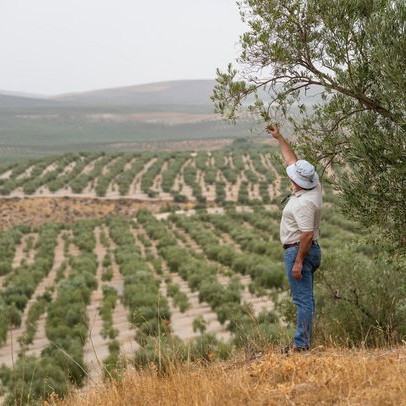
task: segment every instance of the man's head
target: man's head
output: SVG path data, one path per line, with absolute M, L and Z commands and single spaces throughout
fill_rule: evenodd
M 289 165 L 286 169 L 288 175 L 292 182 L 300 188 L 306 190 L 313 189 L 318 184 L 319 178 L 315 170 L 314 166 L 305 160 L 298 160 L 296 163 Z

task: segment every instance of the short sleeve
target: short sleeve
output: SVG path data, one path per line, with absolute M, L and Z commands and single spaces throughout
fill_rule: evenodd
M 295 211 L 293 214 L 296 222 L 300 231 L 307 232 L 314 231 L 315 227 L 316 206 L 313 202 L 309 201 L 304 201 Z

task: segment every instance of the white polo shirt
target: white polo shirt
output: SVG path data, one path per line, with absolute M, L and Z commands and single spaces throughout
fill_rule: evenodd
M 319 238 L 319 227 L 321 218 L 322 198 L 322 192 L 320 182 L 314 189 L 308 190 L 303 190 L 295 191 L 291 196 L 283 211 L 280 227 L 280 237 L 282 244 L 290 244 L 299 242 L 302 232 L 314 231 L 314 235 L 313 239 L 316 240 Z

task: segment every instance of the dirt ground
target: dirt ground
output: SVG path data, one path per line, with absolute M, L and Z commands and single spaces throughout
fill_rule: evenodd
M 0 229 L 6 229 L 15 225 L 26 225 L 36 227 L 48 222 L 53 221 L 65 223 L 71 223 L 81 219 L 90 218 L 103 218 L 110 215 L 115 215 L 134 216 L 138 209 L 147 208 L 153 212 L 157 213 L 164 207 L 168 205 L 168 201 L 142 201 L 129 199 L 106 200 L 83 198 L 24 198 L 0 199 Z M 195 204 L 191 203 L 175 205 L 185 209 L 190 208 Z

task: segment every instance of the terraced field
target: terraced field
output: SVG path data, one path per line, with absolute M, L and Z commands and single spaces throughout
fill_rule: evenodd
M 116 376 L 127 366 L 138 367 L 155 363 L 161 367 L 169 362 L 222 359 L 242 348 L 254 357 L 257 349 L 251 344 L 263 340 L 274 343 L 289 326 L 280 311 L 287 290 L 282 261 L 283 252 L 279 240 L 280 196 L 287 191 L 288 183 L 281 176 L 283 170 L 270 151 L 244 150 L 224 150 L 211 153 L 71 154 L 5 168 L 0 176 L 3 196 L 86 196 L 105 199 L 134 198 L 147 202 L 160 201 L 172 203 L 162 213 L 142 208 L 124 216 L 110 215 L 64 223 L 53 222 L 51 212 L 48 221 L 36 226 L 19 225 L 0 231 L 0 376 L 6 401 L 66 394 L 71 386 L 98 381 L 104 377 Z M 327 249 L 354 236 L 354 226 L 327 207 L 324 214 L 323 247 Z M 194 209 L 176 210 L 174 203 L 193 202 Z M 325 200 L 335 201 L 330 186 L 325 186 Z
M 289 185 L 280 178 L 284 171 L 271 148 L 266 147 L 262 149 L 234 149 L 209 152 L 125 153 L 108 154 L 104 153 L 85 153 L 69 154 L 16 164 L 3 168 L 0 172 L 0 194 L 5 197 L 22 197 L 26 196 L 37 197 L 96 197 L 110 199 L 126 198 L 142 200 L 169 201 L 181 202 L 190 201 L 202 203 L 213 202 L 220 204 L 226 201 L 238 202 L 242 204 L 258 203 L 269 204 L 280 194 L 285 192 Z

